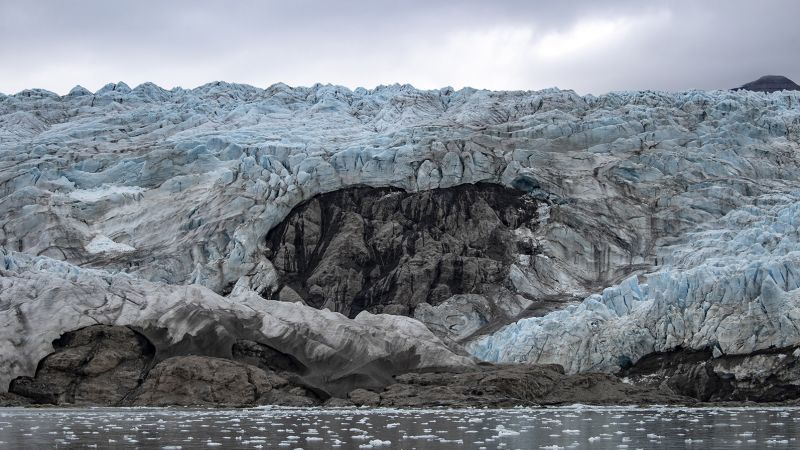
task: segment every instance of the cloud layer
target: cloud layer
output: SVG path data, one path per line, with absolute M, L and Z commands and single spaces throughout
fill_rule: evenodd
M 799 79 L 800 2 L 789 0 L 758 2 L 740 0 L 718 1 L 683 0 L 654 2 L 620 0 L 559 2 L 530 0 L 489 1 L 465 0 L 344 1 L 300 0 L 277 2 L 246 0 L 102 1 L 98 0 L 3 0 L 0 4 L 0 92 L 11 93 L 38 86 L 63 94 L 78 83 L 94 91 L 108 82 L 123 80 L 132 86 L 149 80 L 165 87 L 192 87 L 219 79 L 264 87 L 279 81 L 292 85 L 308 85 L 318 82 L 367 87 L 398 82 L 428 88 L 468 86 L 493 89 L 538 89 L 555 86 L 596 94 L 612 90 L 635 89 L 672 90 L 730 88 L 766 74 L 781 74 Z

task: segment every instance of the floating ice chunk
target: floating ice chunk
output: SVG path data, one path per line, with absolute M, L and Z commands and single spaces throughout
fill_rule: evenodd
M 425 434 L 421 435 L 413 435 L 403 436 L 403 439 L 416 440 L 429 440 L 437 438 L 437 436 L 436 435 L 428 434 Z
M 511 436 L 516 436 L 520 435 L 520 433 L 516 431 L 507 429 L 502 425 L 498 425 L 495 429 L 495 430 L 498 434 L 492 437 L 495 438 Z

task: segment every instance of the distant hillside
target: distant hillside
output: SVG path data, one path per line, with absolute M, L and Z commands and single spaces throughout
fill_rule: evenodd
M 783 76 L 767 75 L 756 80 L 745 84 L 734 90 L 745 90 L 765 92 L 773 92 L 783 90 L 800 90 L 800 86 L 788 78 Z

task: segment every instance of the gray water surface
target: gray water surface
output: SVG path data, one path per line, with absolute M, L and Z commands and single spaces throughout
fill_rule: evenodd
M 0 409 L 0 447 L 18 449 L 41 448 L 122 448 L 193 449 L 198 448 L 333 449 L 527 449 L 588 448 L 592 449 L 645 448 L 692 448 L 705 449 L 728 448 L 798 448 L 797 436 L 800 432 L 800 408 L 680 408 L 664 407 L 632 408 L 624 407 L 604 408 L 573 406 L 564 408 L 491 410 L 485 409 L 294 409 L 266 408 L 238 410 L 209 410 L 166 408 Z

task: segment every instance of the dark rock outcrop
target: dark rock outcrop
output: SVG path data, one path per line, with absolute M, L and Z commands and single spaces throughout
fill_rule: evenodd
M 15 394 L 7 392 L 0 392 L 0 407 L 14 407 L 27 406 L 33 403 L 31 399 Z
M 53 343 L 55 351 L 40 361 L 34 377 L 20 377 L 12 381 L 9 388 L 9 392 L 29 398 L 36 403 L 66 404 L 115 405 L 124 403 L 128 394 L 137 387 L 146 374 L 154 358 L 155 349 L 144 336 L 126 327 L 95 325 L 65 334 Z
M 800 90 L 800 86 L 788 78 L 783 76 L 767 75 L 768 76 L 763 76 L 756 80 L 745 84 L 734 90 L 746 90 L 764 92 L 772 92 L 784 90 Z
M 196 355 L 174 356 L 158 361 L 156 348 L 141 334 L 126 327 L 95 325 L 65 334 L 54 343 L 55 351 L 41 361 L 35 377 L 20 377 L 12 381 L 10 392 L 0 398 L 1 404 L 11 406 L 33 403 L 62 405 L 209 406 L 240 407 L 259 405 L 310 406 L 323 404 L 331 406 L 510 406 L 523 404 L 588 403 L 640 403 L 681 401 L 681 396 L 671 393 L 665 394 L 657 388 L 642 388 L 622 383 L 617 377 L 605 374 L 565 375 L 561 366 L 482 366 L 461 372 L 406 373 L 392 378 L 390 374 L 404 372 L 387 360 L 386 381 L 377 384 L 373 378 L 348 376 L 312 386 L 306 384 L 304 374 L 310 370 L 299 361 L 264 344 L 245 340 L 236 341 L 231 349 L 232 359 Z
M 478 370 L 455 373 L 409 373 L 396 377 L 397 383 L 389 386 L 380 394 L 380 406 L 391 407 L 424 407 L 437 406 L 460 407 L 509 407 L 519 405 L 548 405 L 577 403 L 598 404 L 615 404 L 692 403 L 692 399 L 666 391 L 627 384 L 612 375 L 595 373 L 566 375 L 561 367 L 556 365 L 517 365 L 513 366 L 485 366 Z
M 11 382 L 8 393 L 0 398 L 0 405 L 12 406 L 30 403 L 61 405 L 92 405 L 113 406 L 124 405 L 157 406 L 179 405 L 186 406 L 246 406 L 264 404 L 295 406 L 310 406 L 318 404 L 330 397 L 325 392 L 306 387 L 298 374 L 306 369 L 290 356 L 252 341 L 236 341 L 231 352 L 235 358 L 246 362 L 208 356 L 171 356 L 157 363 L 156 349 L 145 336 L 127 327 L 95 325 L 64 334 L 53 343 L 55 351 L 41 361 L 34 377 L 18 377 Z M 288 378 L 278 374 L 275 370 L 284 371 Z
M 55 352 L 42 359 L 34 377 L 19 377 L 12 381 L 9 392 L 0 394 L 0 406 L 23 406 L 32 404 L 122 406 L 204 406 L 243 407 L 259 405 L 306 406 L 463 407 L 507 407 L 519 405 L 548 405 L 577 403 L 600 404 L 650 404 L 710 402 L 790 402 L 800 400 L 800 348 L 771 349 L 747 355 L 722 355 L 715 358 L 712 351 L 679 351 L 651 354 L 617 374 L 593 373 L 568 374 L 558 365 L 482 365 L 457 369 L 405 372 L 388 360 L 381 376 L 349 375 L 322 379 L 300 361 L 269 346 L 254 341 L 240 340 L 234 343 L 230 358 L 196 355 L 170 356 L 160 361 L 156 349 L 148 339 L 127 327 L 95 325 L 64 334 L 54 342 Z
M 423 302 L 436 305 L 456 294 L 482 294 L 492 298 L 512 294 L 504 285 L 509 266 L 516 254 L 532 254 L 537 251 L 533 243 L 514 235 L 513 230 L 522 226 L 535 229 L 536 200 L 521 191 L 490 184 L 478 184 L 411 193 L 393 188 L 354 187 L 320 195 L 294 209 L 289 217 L 267 235 L 267 255 L 280 274 L 280 286 L 273 292 L 261 293 L 268 298 L 300 297 L 316 308 L 326 307 L 354 318 L 363 309 L 374 313 L 411 314 L 416 306 Z
M 143 383 L 132 396 L 130 404 L 140 406 L 220 406 L 237 407 L 257 405 L 312 406 L 320 403 L 314 394 L 301 387 L 293 386 L 284 378 L 256 367 L 219 358 L 196 356 L 171 357 L 158 364 L 152 369 Z
M 764 351 L 746 355 L 725 355 L 714 358 L 711 350 L 703 351 L 691 351 L 681 350 L 665 353 L 657 353 L 646 356 L 620 374 L 636 384 L 644 387 L 664 389 L 705 402 L 745 401 L 764 402 L 779 402 L 800 399 L 800 348 L 787 348 Z
M 351 392 L 348 395 L 349 400 L 356 406 L 369 406 L 374 407 L 379 405 L 381 400 L 381 396 L 377 393 L 373 391 L 364 389 L 356 389 Z

